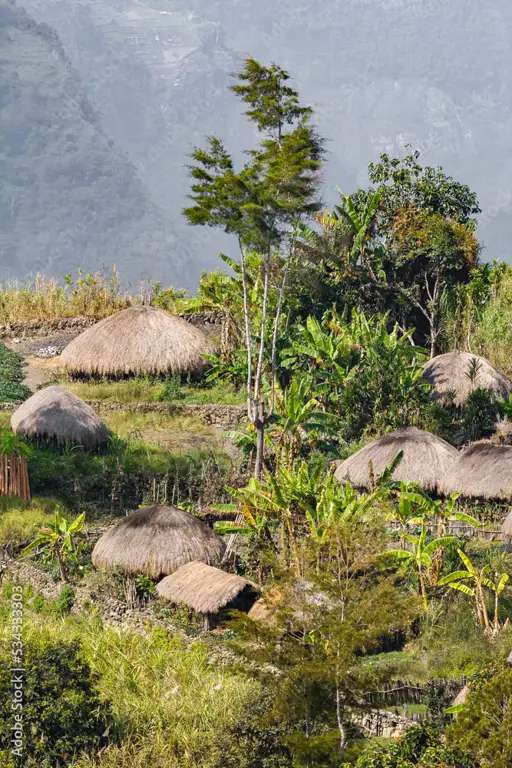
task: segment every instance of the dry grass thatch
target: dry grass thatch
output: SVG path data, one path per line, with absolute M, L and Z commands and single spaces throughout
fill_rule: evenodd
M 461 690 L 452 702 L 451 706 L 459 706 L 465 703 L 470 692 L 470 685 L 466 684 Z
M 441 401 L 450 400 L 453 393 L 453 402 L 458 406 L 463 405 L 471 391 L 477 387 L 490 389 L 500 397 L 506 399 L 512 392 L 512 381 L 497 369 L 485 358 L 465 352 L 451 352 L 433 358 L 423 366 L 423 377 L 435 388 L 434 398 Z M 468 376 L 471 362 L 474 358 L 478 361 L 479 367 L 473 384 Z
M 473 444 L 459 455 L 439 484 L 439 491 L 444 494 L 459 493 L 466 497 L 470 497 L 487 499 L 506 500 L 512 498 L 512 447 L 481 442 Z
M 22 404 L 11 417 L 12 430 L 17 434 L 31 439 L 53 441 L 61 445 L 81 446 L 89 450 L 97 448 L 109 438 L 109 430 L 93 409 L 79 398 L 67 390 L 57 386 L 51 386 L 38 391 Z
M 158 595 L 175 603 L 182 603 L 188 606 L 198 613 L 205 614 L 215 614 L 228 605 L 246 589 L 254 590 L 253 584 L 238 575 L 231 574 L 214 567 L 196 561 L 185 564 L 172 574 L 163 579 L 157 586 Z
M 146 574 L 155 579 L 172 573 L 183 565 L 192 561 L 200 561 L 211 564 L 219 562 L 225 550 L 225 543 L 209 527 L 197 518 L 180 509 L 166 506 L 153 506 L 138 510 L 123 519 L 104 533 L 98 541 L 92 553 L 92 560 L 95 567 L 119 569 L 132 574 Z
M 510 512 L 505 519 L 502 524 L 501 529 L 502 534 L 507 538 L 512 538 L 512 512 Z
M 203 332 L 184 320 L 161 309 L 148 306 L 134 306 L 106 318 L 88 329 L 75 339 L 64 349 L 61 358 L 64 368 L 73 375 L 106 376 L 173 374 L 198 374 L 206 367 L 206 361 L 200 355 L 215 353 L 215 345 Z
M 360 488 L 370 488 L 371 482 L 369 462 L 371 461 L 375 478 L 387 468 L 399 452 L 403 451 L 403 459 L 394 472 L 393 479 L 400 481 L 417 482 L 425 491 L 435 491 L 440 480 L 457 457 L 457 450 L 439 437 L 414 427 L 407 427 L 382 436 L 364 447 L 337 466 L 335 476 L 338 481 L 350 480 L 353 485 Z

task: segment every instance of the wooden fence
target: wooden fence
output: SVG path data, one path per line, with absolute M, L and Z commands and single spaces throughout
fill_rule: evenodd
M 10 455 L 0 454 L 0 496 L 18 497 L 23 500 L 30 500 L 30 492 L 27 462 L 25 457 L 21 457 L 14 454 Z

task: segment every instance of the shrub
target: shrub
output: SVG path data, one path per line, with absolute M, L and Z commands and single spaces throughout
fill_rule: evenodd
M 71 609 L 73 606 L 75 598 L 75 590 L 69 585 L 65 585 L 61 590 L 57 602 L 57 611 L 63 614 L 70 613 Z
M 54 641 L 46 635 L 32 637 L 24 643 L 23 663 L 25 670 L 23 677 L 23 735 L 24 765 L 40 768 L 70 765 L 74 755 L 85 749 L 90 753 L 99 747 L 109 719 L 110 709 L 109 704 L 101 701 L 97 686 L 98 678 L 92 674 L 78 642 Z M 12 651 L 9 643 L 3 641 L 0 646 L 0 762 L 7 767 L 15 765 L 11 752 L 11 727 L 14 723 L 11 703 L 13 699 L 12 678 Z
M 462 424 L 464 439 L 468 441 L 475 441 L 491 435 L 495 431 L 496 423 L 499 414 L 497 405 L 494 400 L 490 390 L 483 388 L 477 388 L 470 393 L 466 401 L 463 411 Z
M 154 399 L 159 402 L 167 402 L 185 398 L 185 396 L 181 389 L 181 377 L 178 375 L 174 375 L 165 380 L 161 388 L 157 392 Z
M 512 668 L 510 666 L 498 670 L 491 679 L 473 687 L 464 706 L 447 732 L 448 743 L 460 748 L 470 750 L 475 754 L 481 768 L 508 768 L 512 763 L 512 743 L 510 736 L 512 729 Z

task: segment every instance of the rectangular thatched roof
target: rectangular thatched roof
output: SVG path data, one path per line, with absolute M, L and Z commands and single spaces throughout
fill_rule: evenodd
M 184 565 L 157 584 L 157 592 L 160 596 L 173 602 L 185 604 L 200 614 L 217 613 L 231 602 L 246 588 L 257 589 L 252 583 L 241 577 L 194 560 Z

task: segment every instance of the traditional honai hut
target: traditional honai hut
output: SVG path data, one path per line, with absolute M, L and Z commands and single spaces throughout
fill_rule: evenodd
M 465 704 L 470 692 L 470 684 L 468 683 L 464 685 L 464 686 L 457 695 L 452 702 L 451 707 L 458 707 Z
M 507 516 L 503 522 L 501 526 L 501 532 L 505 539 L 512 539 L 512 511 Z
M 248 610 L 256 600 L 259 591 L 255 585 L 240 576 L 232 574 L 198 561 L 187 563 L 158 583 L 156 588 L 159 596 L 177 604 L 185 604 L 196 612 L 204 616 L 205 629 L 212 629 L 218 622 L 223 610 Z
M 128 574 L 146 574 L 155 580 L 172 573 L 185 564 L 194 561 L 212 564 L 220 562 L 225 549 L 224 541 L 210 528 L 196 517 L 180 509 L 167 506 L 152 506 L 137 510 L 121 520 L 102 535 L 95 546 L 92 555 L 92 563 L 99 568 L 119 569 Z
M 475 387 L 490 389 L 498 398 L 507 399 L 512 392 L 512 381 L 492 365 L 486 358 L 469 353 L 457 351 L 436 356 L 423 365 L 423 378 L 434 387 L 433 399 L 440 401 L 451 402 L 460 407 L 464 404 L 468 396 Z M 472 360 L 476 360 L 476 371 L 474 381 L 471 381 L 468 375 L 473 364 Z
M 61 356 L 62 367 L 72 376 L 109 377 L 116 378 L 139 375 L 170 375 L 177 374 L 198 376 L 208 364 L 202 355 L 215 353 L 215 344 L 202 331 L 183 319 L 159 308 L 141 305 L 123 310 L 102 320 L 86 330 L 65 347 Z
M 347 459 L 338 464 L 334 476 L 340 483 L 348 479 L 355 487 L 367 489 L 372 487 L 371 469 L 375 480 L 387 468 L 399 453 L 403 451 L 403 458 L 393 473 L 393 480 L 418 483 L 426 492 L 436 491 L 439 480 L 447 471 L 457 457 L 457 450 L 439 437 L 415 427 L 406 427 L 384 435 L 365 446 Z
M 475 443 L 460 453 L 439 483 L 439 493 L 446 495 L 458 493 L 465 497 L 489 500 L 512 500 L 512 447 L 481 442 Z
M 51 386 L 38 391 L 22 404 L 11 417 L 11 425 L 14 432 L 21 436 L 41 442 L 51 442 L 61 445 L 80 446 L 87 450 L 95 450 L 108 440 L 110 434 L 106 425 L 91 407 L 69 391 L 59 386 Z

